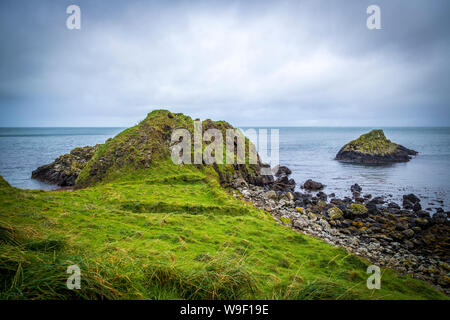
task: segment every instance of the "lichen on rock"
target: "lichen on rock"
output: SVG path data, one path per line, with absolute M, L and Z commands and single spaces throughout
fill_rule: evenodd
M 172 132 L 177 129 L 186 129 L 194 138 L 194 121 L 191 117 L 178 113 L 173 113 L 167 110 L 152 110 L 146 118 L 137 125 L 123 131 L 113 138 L 107 140 L 104 144 L 93 147 L 76 148 L 69 154 L 61 156 L 52 163 L 41 167 L 33 172 L 33 178 L 63 186 L 73 186 L 80 188 L 91 186 L 99 182 L 109 180 L 125 173 L 132 173 L 136 170 L 149 169 L 154 165 L 171 165 Z M 251 141 L 245 137 L 245 147 L 247 156 L 245 164 L 206 164 L 204 160 L 201 164 L 186 164 L 198 169 L 207 168 L 212 168 L 215 172 L 219 181 L 222 185 L 232 185 L 234 180 L 243 179 L 245 183 L 262 186 L 273 183 L 273 175 L 261 175 L 261 169 L 267 166 L 260 159 L 258 154 L 256 164 L 249 164 L 247 151 L 250 147 Z M 203 136 L 208 129 L 218 129 L 226 138 L 226 130 L 234 128 L 225 121 L 213 121 L 208 119 L 201 122 Z M 191 156 L 194 157 L 194 148 L 191 148 Z
M 417 155 L 418 152 L 392 142 L 388 139 L 386 137 L 383 130 L 373 130 L 368 133 L 362 135 L 358 138 L 344 145 L 336 155 L 335 159 L 346 162 L 350 162 L 370 164 L 380 164 L 400 162 L 406 162 L 410 160 L 412 155 Z

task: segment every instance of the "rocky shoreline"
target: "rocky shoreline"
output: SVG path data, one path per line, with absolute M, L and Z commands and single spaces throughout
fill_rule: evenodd
M 291 172 L 287 167 L 280 167 L 274 175 L 278 178 L 272 184 L 262 187 L 244 183 L 234 184 L 233 196 L 252 203 L 255 207 L 269 212 L 278 222 L 298 231 L 321 239 L 330 244 L 343 247 L 348 251 L 367 259 L 377 266 L 390 268 L 428 282 L 441 291 L 450 294 L 450 229 L 449 212 L 445 212 L 439 207 L 433 215 L 421 209 L 420 198 L 412 194 L 404 195 L 402 205 L 387 201 L 381 196 L 373 197 L 369 194 L 361 195 L 362 189 L 357 183 L 348 188 L 351 196 L 339 199 L 332 193 L 327 194 L 321 190 L 326 186 L 309 180 L 301 186 L 305 192 L 294 192 L 295 180 L 287 178 Z

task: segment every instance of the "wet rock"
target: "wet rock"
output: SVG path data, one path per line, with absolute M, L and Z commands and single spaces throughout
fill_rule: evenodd
M 283 175 L 288 176 L 293 172 L 287 167 L 285 166 L 277 166 L 274 171 L 275 171 L 275 175 L 277 178 L 283 176 Z
M 403 195 L 403 201 L 405 201 L 405 200 L 409 201 L 414 204 L 415 203 L 420 202 L 420 200 L 416 195 L 412 194 L 406 194 L 408 195 Z
M 321 192 L 318 192 L 316 196 L 317 196 L 317 198 L 323 201 L 327 201 L 327 196 L 324 192 L 320 191 Z
M 418 202 L 414 204 L 412 208 L 413 211 L 416 212 L 421 210 L 422 208 L 420 203 Z
M 391 202 L 388 204 L 388 208 L 399 209 L 401 209 L 399 205 L 393 202 Z
M 288 191 L 290 192 L 294 192 L 295 186 L 296 184 L 294 179 L 289 179 L 289 175 L 291 174 L 291 170 L 285 166 L 277 166 L 275 170 L 275 175 L 277 178 L 273 184 L 271 189 L 284 192 Z
M 320 190 L 324 188 L 324 185 L 322 183 L 311 180 L 313 179 L 309 179 L 303 184 L 303 188 L 307 190 Z
M 350 189 L 352 193 L 356 193 L 355 192 L 359 193 L 363 190 L 362 189 L 356 182 L 354 185 L 352 185 Z
M 276 192 L 273 190 L 269 190 L 271 191 L 266 192 L 265 196 L 269 199 L 276 200 L 278 200 L 278 196 Z
M 279 191 L 289 191 L 293 192 L 295 188 L 295 184 L 296 186 L 294 179 L 288 179 L 288 177 L 283 175 L 274 182 L 272 186 L 272 189 Z

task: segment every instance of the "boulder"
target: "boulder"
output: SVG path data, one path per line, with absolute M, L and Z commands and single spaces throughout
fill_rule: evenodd
M 359 204 L 353 203 L 349 205 L 348 205 L 345 211 L 345 216 L 349 218 L 357 218 L 366 217 L 368 212 L 368 209 L 363 204 Z
M 289 176 L 292 172 L 288 167 L 284 166 L 276 166 L 274 169 L 275 174 L 274 174 L 277 178 L 283 175 Z
M 339 218 L 343 217 L 343 213 L 340 209 L 336 207 L 331 207 L 333 208 L 328 209 L 327 213 L 328 213 L 329 218 L 333 220 L 335 219 L 339 219 Z
M 352 185 L 350 189 L 352 193 L 357 193 L 355 192 L 359 193 L 363 190 L 362 189 L 356 182 L 354 185 Z
M 343 146 L 336 155 L 335 159 L 340 161 L 367 164 L 382 164 L 400 162 L 406 162 L 410 160 L 412 155 L 417 155 L 418 152 L 404 147 L 392 142 L 385 137 L 383 130 L 373 130 L 368 133 L 362 135 L 357 139 L 350 142 Z

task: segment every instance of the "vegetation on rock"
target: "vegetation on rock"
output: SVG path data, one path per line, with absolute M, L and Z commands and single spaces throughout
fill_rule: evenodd
M 377 164 L 395 162 L 404 162 L 409 161 L 412 155 L 417 155 L 416 151 L 408 149 L 402 146 L 392 142 L 385 137 L 383 130 L 373 130 L 368 133 L 362 135 L 358 138 L 348 143 L 342 147 L 336 156 L 336 160 L 364 163 L 372 163 Z

